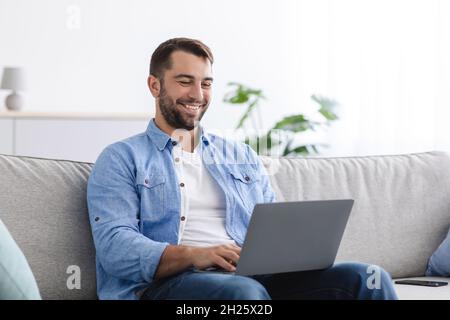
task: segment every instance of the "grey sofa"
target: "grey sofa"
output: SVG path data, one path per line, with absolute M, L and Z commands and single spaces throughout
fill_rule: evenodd
M 377 264 L 385 268 L 395 278 L 423 277 L 428 259 L 446 235 L 450 221 L 450 156 L 441 152 L 429 152 L 420 154 L 337 158 L 286 158 L 278 159 L 262 157 L 279 201 L 354 198 L 355 203 L 338 255 L 337 261 L 358 261 Z M 89 226 L 86 202 L 86 183 L 93 164 L 79 162 L 0 155 L 0 218 L 8 228 L 27 258 L 44 299 L 96 299 L 95 266 L 95 252 Z M 400 299 L 450 299 L 450 286 L 437 288 L 405 286 L 396 285 Z M 73 273 L 78 267 L 80 272 L 80 288 L 74 288 L 70 284 Z

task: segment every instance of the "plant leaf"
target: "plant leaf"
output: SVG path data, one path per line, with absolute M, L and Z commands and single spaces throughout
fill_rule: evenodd
M 238 129 L 242 128 L 244 123 L 247 119 L 253 110 L 257 105 L 257 100 L 255 100 L 249 105 L 244 113 L 241 117 L 235 129 L 237 130 Z
M 300 146 L 298 147 L 297 147 L 293 149 L 292 149 L 290 153 L 300 154 L 301 155 L 305 155 L 303 156 L 310 154 L 309 150 L 308 150 L 307 146 Z
M 325 119 L 329 121 L 333 121 L 338 119 L 338 117 L 333 111 L 333 110 L 338 104 L 335 100 L 329 99 L 329 98 L 317 95 L 312 95 L 311 98 L 313 101 L 317 102 L 320 106 L 319 112 Z
M 231 82 L 227 85 L 235 87 L 233 90 L 225 94 L 223 101 L 227 103 L 234 104 L 242 104 L 248 102 L 252 97 L 256 100 L 261 99 L 265 99 L 262 93 L 262 90 L 258 89 L 254 89 L 246 86 L 242 84 L 234 82 Z
M 313 122 L 312 122 L 305 118 L 305 116 L 301 114 L 290 116 L 284 118 L 280 121 L 276 123 L 273 129 L 288 130 L 286 131 L 296 132 L 300 132 L 308 130 L 313 128 Z

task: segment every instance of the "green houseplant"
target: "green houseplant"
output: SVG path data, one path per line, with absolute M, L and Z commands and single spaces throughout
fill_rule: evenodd
M 250 122 L 253 130 L 253 134 L 246 134 L 243 141 L 248 144 L 260 155 L 273 155 L 275 150 L 277 154 L 283 156 L 300 155 L 319 154 L 318 146 L 325 144 L 299 143 L 297 138 L 299 134 L 310 130 L 315 131 L 320 128 L 328 126 L 334 121 L 339 119 L 333 109 L 338 105 L 336 101 L 320 95 L 312 95 L 311 98 L 318 106 L 317 112 L 321 121 L 309 117 L 304 114 L 296 114 L 285 117 L 275 123 L 268 131 L 261 134 L 255 134 L 262 125 L 262 121 L 259 108 L 261 101 L 266 99 L 261 90 L 251 88 L 240 83 L 234 82 L 230 82 L 228 85 L 233 88 L 225 94 L 223 101 L 229 104 L 236 105 L 242 105 L 246 107 L 244 112 L 234 130 L 244 129 L 246 124 Z

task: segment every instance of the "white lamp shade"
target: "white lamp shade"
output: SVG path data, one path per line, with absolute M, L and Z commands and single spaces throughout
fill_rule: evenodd
M 21 68 L 9 67 L 5 67 L 3 73 L 3 75 L 1 85 L 1 89 L 8 89 L 16 91 L 24 90 L 25 88 L 25 77 L 24 70 Z

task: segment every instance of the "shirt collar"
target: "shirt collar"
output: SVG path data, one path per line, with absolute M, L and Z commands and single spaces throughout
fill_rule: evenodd
M 146 133 L 148 136 L 161 152 L 167 145 L 169 141 L 175 141 L 175 139 L 172 139 L 168 134 L 164 132 L 156 126 L 154 119 L 155 118 L 152 118 L 149 123 L 147 128 Z M 201 140 L 206 147 L 210 144 L 210 138 L 204 128 L 200 126 L 201 136 Z

